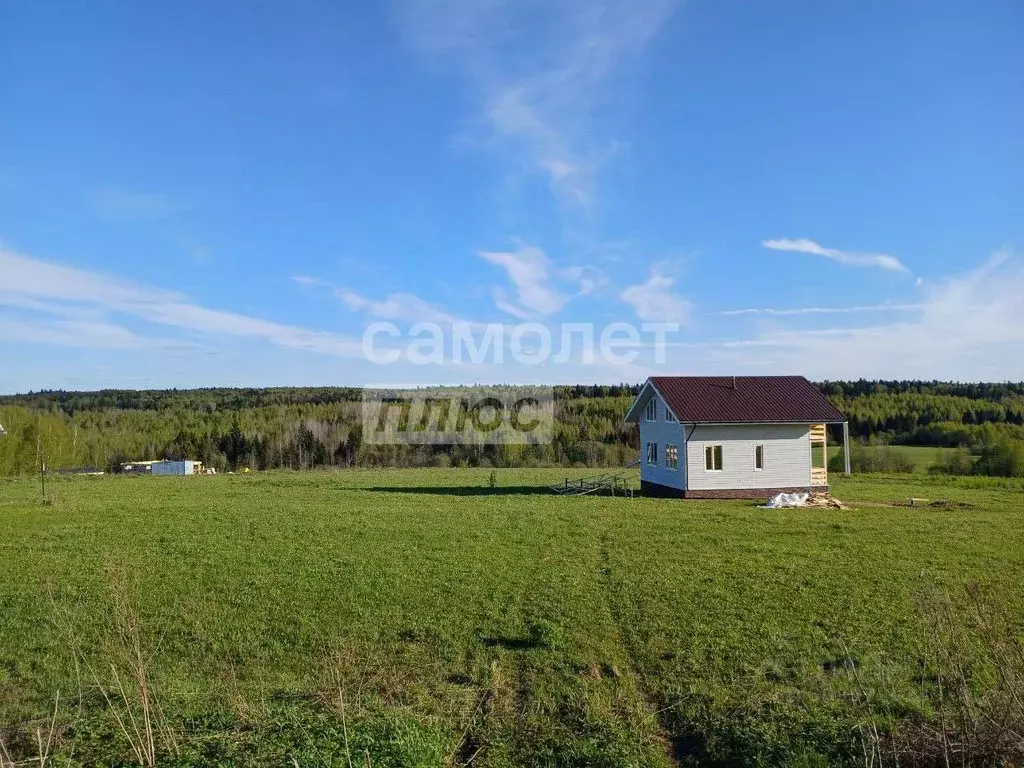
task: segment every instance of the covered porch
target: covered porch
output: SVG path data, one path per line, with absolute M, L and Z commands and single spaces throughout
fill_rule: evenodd
M 844 475 L 851 475 L 849 444 L 849 431 L 848 422 L 829 422 L 810 425 L 811 461 L 811 488 L 828 488 L 828 424 L 842 424 L 842 435 Z

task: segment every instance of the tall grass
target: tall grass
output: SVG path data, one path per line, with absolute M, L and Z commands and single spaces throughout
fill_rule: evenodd
M 144 648 L 142 624 L 132 597 L 128 578 L 122 569 L 112 567 L 107 569 L 111 612 L 115 629 L 113 638 L 106 648 L 107 657 L 101 668 L 85 653 L 72 617 L 62 610 L 50 592 L 54 624 L 62 634 L 65 645 L 73 657 L 76 670 L 86 668 L 91 679 L 91 684 L 102 697 L 136 763 L 143 768 L 154 768 L 162 751 L 173 756 L 177 751 L 177 741 L 154 689 L 150 674 L 150 654 Z M 98 670 L 109 668 L 109 677 Z M 54 724 L 58 716 L 54 709 Z M 44 754 L 41 744 L 39 754 Z
M 1024 649 L 1014 618 L 991 586 L 974 582 L 966 588 L 962 601 L 954 601 L 947 592 L 932 588 L 922 594 L 918 602 L 923 623 L 926 653 L 919 661 L 918 683 L 924 700 L 932 705 L 929 717 L 897 718 L 868 694 L 866 686 L 858 680 L 867 717 L 859 730 L 865 765 L 873 767 L 931 768 L 935 766 L 1008 766 L 1024 764 Z

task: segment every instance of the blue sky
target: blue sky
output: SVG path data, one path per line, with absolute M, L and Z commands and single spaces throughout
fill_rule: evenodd
M 1024 379 L 1024 90 L 1024 8 L 1016 1 L 847 3 L 632 0 L 399 0 L 384 3 L 284 2 L 47 2 L 7 4 L 0 34 L 0 389 L 420 383 L 636 381 L 651 373 L 801 373 L 815 378 L 910 377 L 986 380 Z M 676 322 L 663 362 L 642 342 L 630 362 L 589 361 L 573 348 L 563 361 L 456 363 L 449 354 L 427 366 L 366 360 L 362 334 L 374 322 L 395 322 L 400 348 L 416 321 L 457 321 L 479 331 L 489 324 L 541 323 L 558 342 L 566 324 Z

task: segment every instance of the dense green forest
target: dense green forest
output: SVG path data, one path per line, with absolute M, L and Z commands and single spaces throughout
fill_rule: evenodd
M 635 459 L 639 451 L 637 429 L 622 419 L 639 385 L 585 385 L 556 388 L 556 425 L 553 443 L 533 446 L 385 446 L 364 444 L 359 423 L 362 391 L 354 388 L 272 388 L 73 392 L 49 391 L 0 397 L 0 421 L 9 433 L 0 440 L 0 474 L 24 474 L 36 471 L 41 454 L 52 469 L 88 467 L 111 470 L 124 461 L 166 458 L 195 458 L 218 470 L 400 465 L 544 466 L 621 466 Z M 981 467 L 997 466 L 996 474 L 1016 474 L 1013 454 L 1024 446 L 1024 383 L 967 384 L 938 382 L 861 380 L 818 384 L 840 411 L 849 417 L 851 435 L 862 443 L 959 447 L 982 458 Z M 1007 461 L 984 459 L 995 454 L 1011 456 Z M 954 472 L 971 463 L 949 467 Z

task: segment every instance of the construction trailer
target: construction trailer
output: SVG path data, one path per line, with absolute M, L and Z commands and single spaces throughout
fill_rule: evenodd
M 202 466 L 201 462 L 189 460 L 182 461 L 161 461 L 153 463 L 150 470 L 153 475 L 187 475 L 198 474 L 202 472 Z

